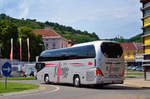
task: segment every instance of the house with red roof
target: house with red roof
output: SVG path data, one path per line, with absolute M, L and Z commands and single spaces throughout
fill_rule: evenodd
M 123 53 L 124 51 L 123 56 L 124 54 L 124 59 L 128 61 L 134 61 L 134 57 L 136 54 L 136 48 L 134 44 L 132 43 L 121 43 L 122 49 L 123 47 Z
M 135 65 L 133 66 L 137 65 L 137 62 L 140 62 L 140 65 L 142 60 L 143 54 L 143 44 L 141 43 L 134 43 L 130 42 L 128 43 L 121 43 L 121 45 L 123 49 L 123 53 L 124 59 L 127 63 L 129 65 Z M 136 60 L 138 59 L 136 58 L 142 58 L 140 59 Z
M 66 48 L 68 45 L 68 40 L 63 37 L 59 34 L 53 30 L 49 28 L 44 28 L 46 29 L 35 29 L 34 28 L 33 33 L 42 35 L 43 41 L 45 46 L 45 50 L 55 49 L 62 48 Z

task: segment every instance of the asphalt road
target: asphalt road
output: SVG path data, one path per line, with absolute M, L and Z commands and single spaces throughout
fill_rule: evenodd
M 53 85 L 55 86 L 60 89 L 56 91 L 55 92 L 51 90 L 47 90 L 39 93 L 28 94 L 22 95 L 18 95 L 8 96 L 0 97 L 0 99 L 145 99 L 146 97 L 150 97 L 150 88 L 144 88 L 130 87 L 122 85 L 112 85 L 106 86 L 103 88 L 99 88 L 87 86 L 83 86 L 80 88 L 76 88 L 70 85 Z M 27 81 L 23 81 L 21 82 L 35 83 L 37 84 L 41 83 L 35 80 L 28 80 Z M 46 86 L 50 86 L 52 85 L 48 85 Z

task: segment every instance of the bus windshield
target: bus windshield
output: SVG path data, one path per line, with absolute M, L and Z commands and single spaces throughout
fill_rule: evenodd
M 122 55 L 123 51 L 121 46 L 119 45 L 121 44 L 109 42 L 104 42 L 103 44 L 102 42 L 101 49 L 101 50 L 104 56 L 108 58 L 120 58 Z

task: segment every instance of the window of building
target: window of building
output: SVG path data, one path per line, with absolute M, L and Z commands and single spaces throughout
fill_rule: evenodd
M 150 7 L 150 2 L 144 4 L 144 8 L 149 7 Z
M 147 27 L 143 29 L 144 34 L 150 34 L 150 26 Z
M 52 43 L 52 48 L 55 49 L 56 49 L 56 41 L 54 39 Z
M 144 17 L 150 16 L 150 9 L 147 9 L 143 11 Z
M 130 53 L 129 52 L 127 53 L 128 57 L 130 57 Z
M 46 46 L 46 50 L 48 50 L 49 46 L 49 44 L 47 42 L 45 48 Z
M 48 43 L 50 41 L 48 39 L 44 39 L 46 40 L 44 41 Z
M 144 60 L 150 60 L 150 55 L 148 54 L 149 55 L 144 55 Z
M 136 56 L 136 52 L 134 52 L 134 56 Z

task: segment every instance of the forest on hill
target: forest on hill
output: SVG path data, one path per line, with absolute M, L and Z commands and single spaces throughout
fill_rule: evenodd
M 36 56 L 38 56 L 44 49 L 44 43 L 41 35 L 37 35 L 33 33 L 32 32 L 33 29 L 44 29 L 45 27 L 49 27 L 54 30 L 62 36 L 69 40 L 70 39 L 74 41 L 76 43 L 80 43 L 92 41 L 101 40 L 108 40 L 122 42 L 142 42 L 142 34 L 139 34 L 135 36 L 128 39 L 126 39 L 122 37 L 117 37 L 110 39 L 100 39 L 96 33 L 95 32 L 91 33 L 90 33 L 87 31 L 85 31 L 77 30 L 69 26 L 61 25 L 60 24 L 46 21 L 47 22 L 39 22 L 35 20 L 37 19 L 19 19 L 13 18 L 4 14 L 0 14 L 0 44 L 2 56 L 9 59 L 11 46 L 10 42 L 11 38 L 13 38 L 14 50 L 14 58 L 16 59 L 20 59 L 19 51 L 19 39 L 22 38 L 22 59 L 23 61 L 27 61 L 28 59 L 27 57 L 28 53 L 26 41 L 27 43 L 27 38 L 31 39 L 30 40 L 30 46 L 32 46 L 32 49 L 30 49 L 31 56 L 30 61 L 34 61 Z M 37 49 L 39 50 L 36 50 Z
M 54 30 L 62 36 L 69 40 L 70 39 L 77 43 L 81 43 L 86 42 L 98 40 L 108 40 L 122 42 L 142 42 L 142 38 L 141 35 L 143 34 L 139 34 L 132 37 L 128 39 L 121 37 L 117 37 L 110 39 L 100 39 L 96 33 L 95 32 L 91 33 L 87 32 L 89 31 L 85 31 L 77 30 L 75 29 L 70 26 L 60 25 L 59 23 L 49 22 L 48 21 L 44 22 L 39 22 L 35 19 L 23 19 L 25 18 L 19 19 L 13 18 L 9 16 L 8 16 L 5 14 L 0 14 L 0 20 L 9 20 L 17 25 L 17 27 L 21 27 L 23 26 L 30 27 L 32 29 L 42 29 L 46 27 L 49 27 Z
M 70 39 L 77 43 L 80 43 L 92 41 L 99 40 L 99 38 L 95 32 L 91 33 L 87 32 L 89 31 L 84 31 L 73 29 L 72 27 L 58 24 L 59 23 L 47 22 L 49 21 L 43 22 L 39 22 L 35 20 L 37 19 L 23 19 L 25 18 L 19 19 L 13 18 L 9 16 L 8 16 L 5 14 L 0 14 L 0 20 L 9 20 L 17 25 L 17 27 L 26 26 L 26 27 L 30 27 L 32 29 L 44 29 L 45 27 L 49 27 L 54 30 L 62 36 L 69 40 Z
M 136 35 L 128 39 L 126 39 L 122 37 L 117 37 L 110 39 L 102 39 L 105 40 L 115 41 L 122 42 L 137 42 L 137 43 L 141 42 L 142 44 L 142 34 L 137 34 L 139 35 Z

